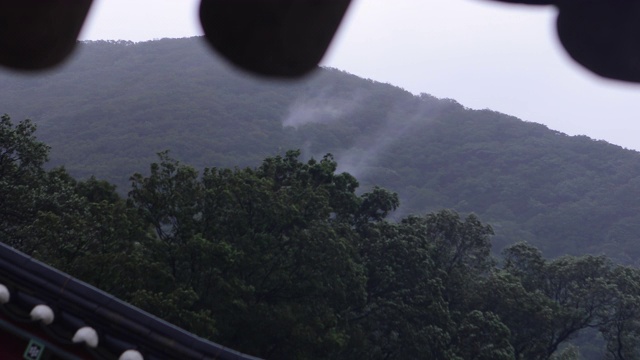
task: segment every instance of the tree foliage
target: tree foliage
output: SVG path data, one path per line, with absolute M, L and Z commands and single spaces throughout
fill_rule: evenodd
M 604 256 L 564 256 L 549 260 L 538 249 L 523 241 L 507 247 L 499 260 L 491 256 L 492 229 L 473 214 L 463 216 L 450 209 L 391 221 L 386 218 L 399 206 L 398 194 L 376 187 L 361 193 L 355 176 L 337 171 L 339 165 L 331 155 L 302 161 L 300 151 L 289 151 L 281 156 L 267 157 L 258 168 L 207 168 L 201 173 L 161 152 L 147 175 L 133 174 L 128 199 L 120 198 L 113 185 L 99 179 L 76 180 L 63 168 L 43 169 L 49 148 L 34 137 L 35 127 L 27 120 L 14 125 L 6 115 L 1 121 L 0 232 L 3 241 L 186 329 L 236 349 L 267 358 L 290 359 L 565 359 L 578 358 L 637 359 L 640 355 L 640 269 L 616 264 Z M 600 350 L 581 339 L 594 334 L 599 338 Z

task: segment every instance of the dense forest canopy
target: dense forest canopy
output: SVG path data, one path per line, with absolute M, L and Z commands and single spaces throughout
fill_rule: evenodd
M 85 180 L 93 176 L 117 185 L 120 195 L 126 195 L 130 176 L 155 160 L 155 153 L 170 149 L 172 156 L 197 168 L 258 166 L 263 158 L 299 148 L 305 160 L 332 152 L 340 167 L 358 178 L 364 190 L 379 186 L 396 190 L 402 202 L 395 218 L 450 208 L 464 214 L 474 213 L 494 226 L 496 253 L 515 241 L 529 241 L 547 256 L 605 254 L 624 264 L 637 264 L 640 248 L 637 243 L 640 226 L 640 204 L 634 200 L 640 196 L 640 154 L 582 136 L 570 136 L 490 110 L 469 110 L 452 100 L 435 98 L 425 94 L 416 96 L 391 85 L 374 82 L 332 69 L 322 69 L 306 80 L 291 82 L 270 82 L 240 74 L 212 58 L 200 38 L 170 39 L 140 43 L 103 41 L 82 43 L 74 59 L 58 72 L 35 77 L 0 73 L 0 109 L 16 118 L 29 118 L 39 125 L 39 137 L 51 146 L 51 165 L 64 165 L 71 175 Z
M 265 158 L 257 168 L 206 168 L 201 172 L 172 158 L 169 152 L 160 152 L 146 174 L 133 173 L 127 198 L 122 198 L 108 182 L 96 179 L 76 180 L 63 168 L 45 169 L 49 148 L 35 137 L 36 127 L 29 119 L 15 123 L 6 115 L 0 120 L 0 236 L 3 241 L 56 267 L 193 332 L 236 349 L 266 358 L 289 359 L 579 359 L 636 359 L 640 354 L 640 269 L 616 264 L 604 256 L 565 256 L 547 261 L 538 249 L 522 241 L 506 247 L 499 262 L 491 254 L 492 227 L 481 222 L 476 215 L 461 216 L 450 209 L 388 221 L 388 216 L 400 206 L 397 194 L 378 187 L 360 193 L 357 178 L 339 170 L 333 155 L 302 161 L 299 150 Z

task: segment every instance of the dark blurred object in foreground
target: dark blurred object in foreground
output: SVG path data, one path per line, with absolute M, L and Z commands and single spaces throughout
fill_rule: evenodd
M 200 18 L 208 43 L 227 60 L 242 69 L 259 75 L 286 78 L 300 77 L 316 69 L 332 40 L 352 0 L 200 0 Z M 557 29 L 561 43 L 573 59 L 596 74 L 609 78 L 640 83 L 640 0 L 492 0 L 508 3 L 532 5 L 555 5 L 559 10 Z M 72 51 L 93 0 L 8 0 L 0 3 L 0 65 L 17 70 L 36 70 L 47 69 L 60 64 Z M 421 42 L 416 38 L 417 47 Z
M 10 68 L 22 70 L 37 70 L 50 68 L 62 62 L 72 51 L 75 46 L 80 31 L 93 0 L 9 0 L 0 2 L 0 64 Z
M 242 69 L 262 75 L 284 77 L 299 77 L 315 69 L 323 57 L 351 1 L 349 0 L 202 0 L 200 8 L 200 18 L 207 40 L 221 55 Z

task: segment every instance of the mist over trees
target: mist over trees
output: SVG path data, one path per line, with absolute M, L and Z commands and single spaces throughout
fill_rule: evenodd
M 636 264 L 640 251 L 637 242 L 640 231 L 640 204 L 634 200 L 640 196 L 640 158 L 637 152 L 581 136 L 570 136 L 490 110 L 470 110 L 452 100 L 434 98 L 425 94 L 416 96 L 398 88 L 331 69 L 322 69 L 305 81 L 275 83 L 238 74 L 211 56 L 199 38 L 139 42 L 82 42 L 74 59 L 59 71 L 34 77 L 0 73 L 0 109 L 18 119 L 29 118 L 39 125 L 39 137 L 52 147 L 50 166 L 63 165 L 74 177 L 87 180 L 92 176 L 116 185 L 120 196 L 127 195 L 130 174 L 144 171 L 160 151 L 171 150 L 172 157 L 199 168 L 257 167 L 264 158 L 301 148 L 303 159 L 318 158 L 332 152 L 341 170 L 358 177 L 363 192 L 377 186 L 396 190 L 402 205 L 392 216 L 398 219 L 411 214 L 422 214 L 449 207 L 463 214 L 474 213 L 494 226 L 494 254 L 517 241 L 526 241 L 540 249 L 545 257 L 602 253 L 624 264 Z
M 292 359 L 574 359 L 638 359 L 640 294 L 638 266 L 640 223 L 640 154 L 582 136 L 570 136 L 490 110 L 470 110 L 452 100 L 412 94 L 387 84 L 381 84 L 332 69 L 322 69 L 305 81 L 278 83 L 246 77 L 213 60 L 199 38 L 145 42 L 90 42 L 81 44 L 75 58 L 59 72 L 33 77 L 0 73 L 0 111 L 12 114 L 0 120 L 0 237 L 2 241 L 179 326 L 238 350 L 267 358 Z
M 397 193 L 375 187 L 361 193 L 356 177 L 341 171 L 333 155 L 302 161 L 299 150 L 265 158 L 259 166 L 243 168 L 205 168 L 202 172 L 171 157 L 170 152 L 160 152 L 146 174 L 132 174 L 128 197 L 122 198 L 108 182 L 91 178 L 78 182 L 63 168 L 44 169 L 50 148 L 35 137 L 35 126 L 28 119 L 15 124 L 6 114 L 0 122 L 0 193 L 1 235 L 4 242 L 182 327 L 232 348 L 267 358 L 292 359 L 423 359 L 560 359 L 582 358 L 633 359 L 639 357 L 640 269 L 619 265 L 604 256 L 564 256 L 549 261 L 529 243 L 517 242 L 505 249 L 499 259 L 491 257 L 492 228 L 474 215 L 463 216 L 450 209 L 419 216 L 407 216 L 395 221 L 386 220 L 400 205 Z M 579 336 L 595 336 L 596 341 L 569 343 Z

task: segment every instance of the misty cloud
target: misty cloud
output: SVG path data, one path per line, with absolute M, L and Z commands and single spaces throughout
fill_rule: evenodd
M 389 174 L 387 169 L 380 168 L 378 164 L 380 156 L 392 146 L 402 140 L 403 136 L 411 132 L 418 127 L 422 126 L 431 119 L 431 115 L 429 111 L 413 104 L 403 103 L 405 104 L 396 104 L 393 110 L 386 114 L 384 124 L 373 133 L 368 134 L 364 134 L 356 140 L 356 145 L 350 148 L 336 154 L 336 159 L 338 162 L 338 172 L 347 172 L 353 175 L 357 178 L 364 178 L 375 181 L 370 175 L 374 173 L 384 172 L 386 176 L 393 176 L 393 174 Z
M 328 87 L 306 95 L 298 99 L 290 106 L 287 117 L 283 121 L 283 126 L 290 126 L 296 128 L 303 125 L 313 123 L 323 123 L 328 124 L 344 118 L 350 114 L 365 101 L 366 97 L 361 91 L 355 92 L 346 97 L 337 98 L 332 93 L 332 88 Z
M 379 162 L 382 155 L 398 144 L 408 135 L 426 130 L 425 126 L 446 108 L 461 106 L 458 102 L 438 99 L 425 93 L 411 98 L 401 97 L 389 107 L 383 107 L 386 113 L 378 113 L 367 126 L 363 126 L 359 136 L 348 139 L 348 143 L 334 144 L 333 148 L 317 148 L 312 133 L 307 132 L 302 151 L 307 157 L 321 157 L 328 152 L 333 153 L 338 163 L 338 172 L 348 172 L 366 184 L 373 184 L 385 182 L 381 180 L 401 176 Z M 371 116 L 371 107 L 381 100 L 377 95 L 364 89 L 352 93 L 335 91 L 340 87 L 336 84 L 303 95 L 290 106 L 287 117 L 283 121 L 283 126 L 297 128 L 309 124 L 337 125 L 343 121 L 350 121 L 349 117 L 356 117 L 363 125 L 367 120 L 366 116 Z

